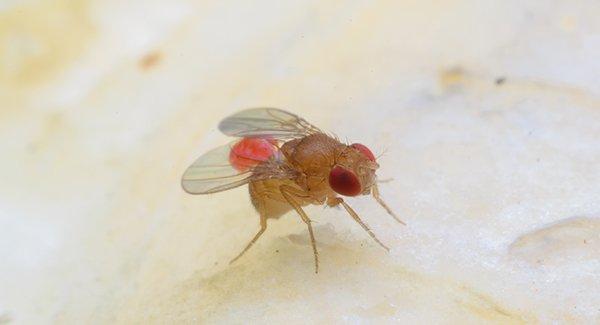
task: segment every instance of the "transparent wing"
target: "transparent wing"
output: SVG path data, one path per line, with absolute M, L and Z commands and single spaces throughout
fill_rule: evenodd
M 252 137 L 282 139 L 281 140 L 303 137 L 307 135 L 321 132 L 318 128 L 309 123 L 301 117 L 283 110 L 275 108 L 254 108 L 241 111 L 224 119 L 219 125 L 219 129 L 226 135 L 237 137 Z
M 192 165 L 187 168 L 182 177 L 181 183 L 184 190 L 191 194 L 208 194 L 223 191 L 244 185 L 253 180 L 257 180 L 273 178 L 292 178 L 295 174 L 282 160 L 274 159 L 267 161 L 256 161 L 253 166 L 244 171 L 239 171 L 232 166 L 229 161 L 229 156 L 232 146 L 237 142 L 233 142 L 214 149 L 199 157 Z
M 216 148 L 206 153 L 200 157 L 191 165 L 187 168 L 182 177 L 182 186 L 185 191 L 192 194 L 205 194 L 217 192 L 237 187 L 245 184 L 250 181 L 251 174 L 250 170 L 242 173 L 231 166 L 228 159 L 232 144 L 228 144 Z

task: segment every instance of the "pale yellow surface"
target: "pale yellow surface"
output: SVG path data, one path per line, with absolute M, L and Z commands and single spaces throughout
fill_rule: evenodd
M 596 1 L 182 1 L 1 1 L 0 7 L 0 323 L 30 324 L 35 323 L 326 323 L 600 323 L 600 4 Z M 359 141 L 381 154 L 379 178 L 394 180 L 381 185 L 382 195 L 409 225 L 398 225 L 368 197 L 348 200 L 392 251 L 385 253 L 341 210 L 308 207 L 307 212 L 314 219 L 322 269 L 315 275 L 306 229 L 294 213 L 270 223 L 266 235 L 235 265 L 227 265 L 258 229 L 258 219 L 243 188 L 208 196 L 190 196 L 179 188 L 181 172 L 201 153 L 228 140 L 215 129 L 221 118 L 239 109 L 256 106 L 283 107 L 350 142 Z

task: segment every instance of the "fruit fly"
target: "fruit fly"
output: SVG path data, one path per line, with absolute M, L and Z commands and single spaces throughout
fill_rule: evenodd
M 226 135 L 239 138 L 230 143 L 207 152 L 195 161 L 182 176 L 182 188 L 190 194 L 209 194 L 227 190 L 248 184 L 251 201 L 260 216 L 260 229 L 244 248 L 230 263 L 234 262 L 247 252 L 266 230 L 268 219 L 276 219 L 293 209 L 307 226 L 314 257 L 315 272 L 318 273 L 318 253 L 311 222 L 303 207 L 309 205 L 327 205 L 331 207 L 341 205 L 356 222 L 383 248 L 390 251 L 375 235 L 343 198 L 369 194 L 397 221 L 404 224 L 385 203 L 380 196 L 375 173 L 379 166 L 371 150 L 361 143 L 345 144 L 294 114 L 275 108 L 256 108 L 241 111 L 222 120 L 218 128 Z

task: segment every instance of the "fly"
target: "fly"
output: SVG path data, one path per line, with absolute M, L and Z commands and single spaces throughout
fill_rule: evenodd
M 182 189 L 191 194 L 209 194 L 223 191 L 248 184 L 251 200 L 260 217 L 260 229 L 244 248 L 230 263 L 234 262 L 247 252 L 267 229 L 267 219 L 276 219 L 294 209 L 307 226 L 314 257 L 316 274 L 319 266 L 318 253 L 311 222 L 303 207 L 309 205 L 327 205 L 331 207 L 341 205 L 348 213 L 380 246 L 389 251 L 388 247 L 382 243 L 343 198 L 369 194 L 399 223 L 404 224 L 380 197 L 375 171 L 380 167 L 369 147 L 359 143 L 345 144 L 334 137 L 328 135 L 302 118 L 286 111 L 274 108 L 256 108 L 241 111 L 220 121 L 219 128 L 226 135 L 238 138 L 234 141 L 205 153 L 186 170 L 182 178 Z

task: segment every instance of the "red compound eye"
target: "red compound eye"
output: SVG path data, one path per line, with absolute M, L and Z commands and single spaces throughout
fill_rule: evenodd
M 261 162 L 266 161 L 272 156 L 276 154 L 276 149 L 271 140 L 259 138 L 243 138 L 232 147 L 229 157 L 229 161 L 232 166 L 239 171 L 245 171 L 257 165 Z
M 371 151 L 364 145 L 359 143 L 355 143 L 349 146 L 357 150 L 363 154 L 367 158 L 372 161 L 375 162 L 375 157 Z
M 329 177 L 329 184 L 332 189 L 336 192 L 342 195 L 349 196 L 355 196 L 361 193 L 362 189 L 359 181 L 357 176 L 351 171 L 339 166 L 335 166 L 330 172 Z

